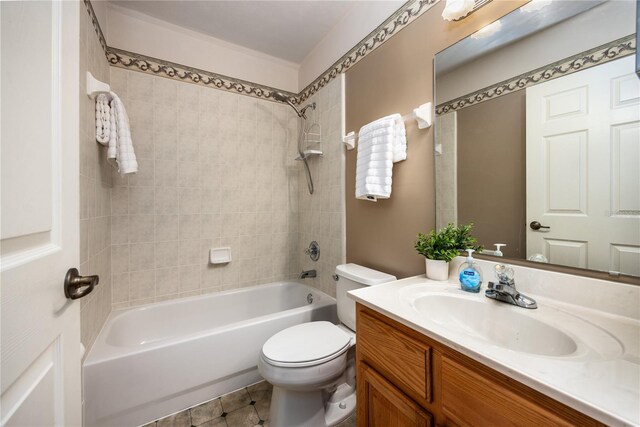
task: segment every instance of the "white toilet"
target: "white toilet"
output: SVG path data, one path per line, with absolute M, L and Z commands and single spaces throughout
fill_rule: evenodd
M 270 410 L 270 418 L 272 427 L 330 427 L 344 420 L 354 412 L 356 405 L 355 382 L 355 302 L 348 297 L 347 291 L 397 280 L 394 276 L 354 264 L 344 264 L 336 267 L 336 274 L 338 278 L 336 295 L 338 314 L 341 324 L 337 325 L 324 321 L 309 322 L 291 327 L 277 333 L 267 340 L 263 347 L 258 364 L 260 374 L 274 386 Z

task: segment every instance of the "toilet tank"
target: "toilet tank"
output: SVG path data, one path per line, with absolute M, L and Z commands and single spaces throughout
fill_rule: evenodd
M 355 301 L 350 298 L 347 294 L 348 291 L 389 282 L 396 280 L 395 276 L 355 264 L 351 263 L 337 266 L 335 272 L 338 277 L 336 287 L 336 295 L 338 316 L 342 324 L 354 331 L 356 330 L 355 323 Z

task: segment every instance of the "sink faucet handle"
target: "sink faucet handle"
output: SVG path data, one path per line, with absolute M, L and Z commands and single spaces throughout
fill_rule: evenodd
M 494 283 L 496 282 L 488 282 L 488 290 L 497 291 L 504 291 L 506 286 L 511 286 L 507 283 L 503 282 Z
M 495 274 L 498 280 L 501 284 L 505 284 L 513 286 L 514 284 L 514 278 L 515 274 L 513 268 L 507 265 L 503 264 L 497 264 L 494 268 Z

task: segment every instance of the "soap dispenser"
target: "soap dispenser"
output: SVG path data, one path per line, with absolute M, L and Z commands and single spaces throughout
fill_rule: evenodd
M 507 246 L 506 244 L 498 243 L 497 243 L 493 245 L 497 248 L 496 249 L 494 252 L 494 256 L 503 256 L 503 252 L 501 251 L 501 247 L 506 246 Z
M 479 267 L 471 254 L 475 251 L 472 249 L 467 249 L 468 255 L 467 259 L 461 266 L 459 270 L 459 279 L 462 290 L 469 292 L 479 293 L 482 281 L 482 275 Z

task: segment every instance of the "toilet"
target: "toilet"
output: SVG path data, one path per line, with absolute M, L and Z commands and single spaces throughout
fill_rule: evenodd
M 280 331 L 267 340 L 263 346 L 258 365 L 259 373 L 274 387 L 270 410 L 270 418 L 272 427 L 328 427 L 333 426 L 349 417 L 356 409 L 355 376 L 355 303 L 347 294 L 348 291 L 368 286 L 380 284 L 396 280 L 394 276 L 351 263 L 337 266 L 335 272 L 338 278 L 336 296 L 338 317 L 341 323 L 337 325 L 324 321 L 318 321 L 301 324 Z

